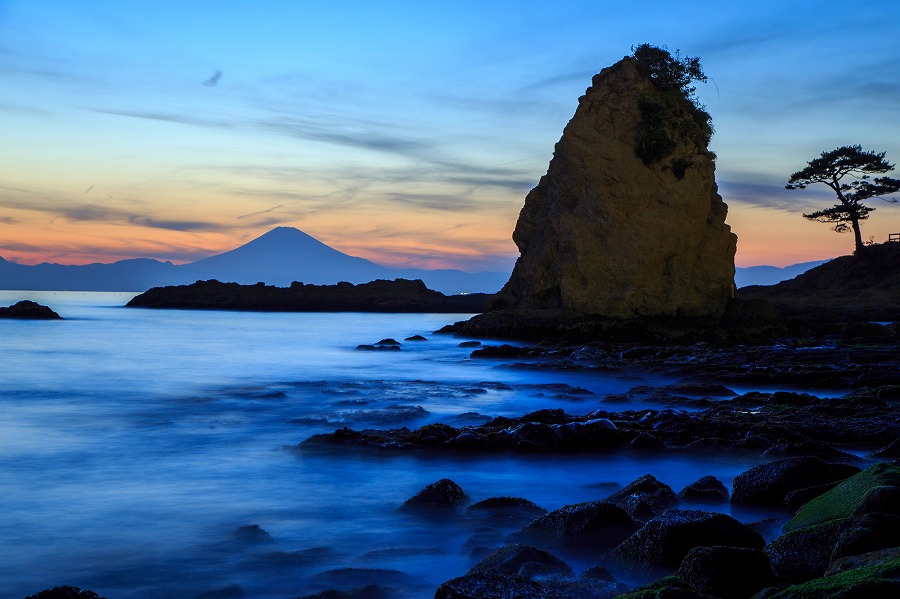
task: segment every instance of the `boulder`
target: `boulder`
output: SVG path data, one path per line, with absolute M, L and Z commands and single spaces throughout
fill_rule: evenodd
M 724 599 L 742 599 L 749 598 L 758 591 L 775 583 L 775 576 L 768 556 L 762 550 L 720 546 L 696 547 L 688 552 L 675 574 L 690 584 L 698 591 Z
M 502 572 L 527 578 L 532 578 L 556 575 L 556 576 L 569 577 L 573 576 L 573 571 L 565 562 L 548 552 L 528 545 L 516 544 L 505 546 L 490 553 L 469 570 L 469 574 L 478 573 L 493 570 L 498 570 Z
M 674 571 L 692 548 L 704 546 L 724 546 L 762 549 L 765 544 L 763 537 L 750 527 L 725 514 L 695 510 L 685 510 L 673 508 L 650 521 L 613 550 L 609 555 L 628 569 L 637 572 L 651 573 L 655 571 Z
M 510 524 L 515 523 L 524 524 L 547 513 L 547 511 L 527 499 L 505 496 L 489 498 L 470 505 L 467 510 L 470 514 L 488 517 L 492 520 Z
M 563 595 L 544 587 L 537 582 L 523 577 L 506 574 L 495 570 L 469 574 L 442 583 L 435 592 L 434 599 L 483 599 L 491 597 L 515 599 L 566 599 Z
M 859 555 L 841 558 L 834 561 L 828 568 L 825 573 L 826 577 L 842 572 L 878 564 L 890 560 L 900 560 L 900 547 L 879 550 Z
M 727 489 L 723 483 L 713 476 L 705 476 L 697 481 L 688 485 L 678 493 L 678 497 L 682 500 L 708 504 L 727 503 L 729 499 L 729 494 Z
M 640 522 L 649 520 L 678 504 L 678 499 L 672 489 L 648 473 L 607 497 L 604 501 L 617 505 L 623 509 Z
M 817 578 L 801 584 L 787 587 L 782 590 L 764 594 L 765 599 L 891 599 L 900 596 L 900 558 L 887 556 L 884 561 L 840 572 L 833 575 Z
M 714 156 L 707 148 L 709 130 L 708 116 L 676 90 L 660 88 L 642 61 L 628 57 L 596 74 L 559 140 L 546 174 L 526 198 L 512 237 L 521 253 L 510 278 L 494 305 L 498 308 L 561 310 L 619 319 L 647 316 L 721 316 L 734 293 L 734 261 L 736 237 L 725 223 L 727 207 L 719 196 L 714 178 Z M 648 127 L 653 133 L 671 132 L 672 150 L 646 162 L 639 156 Z M 664 104 L 670 122 L 650 125 L 645 120 Z
M 402 505 L 398 510 L 405 511 L 417 511 L 446 510 L 460 507 L 468 503 L 469 497 L 458 484 L 451 480 L 446 478 L 428 485 Z
M 731 502 L 735 504 L 750 504 L 777 507 L 782 506 L 788 493 L 805 488 L 828 483 L 847 478 L 860 471 L 856 467 L 843 464 L 831 464 L 814 457 L 793 457 L 782 459 L 755 467 L 735 477 L 733 485 Z
M 846 527 L 844 519 L 794 530 L 778 537 L 766 546 L 764 550 L 771 560 L 772 567 L 778 581 L 783 584 L 798 584 L 822 576 L 829 566 L 835 544 Z
M 673 576 L 668 576 L 654 581 L 622 595 L 618 595 L 616 599 L 715 599 L 709 595 L 699 592 L 688 583 L 680 578 Z
M 810 501 L 800 509 L 794 517 L 785 524 L 783 531 L 787 532 L 811 525 L 848 517 L 855 513 L 866 501 L 869 494 L 875 487 L 890 486 L 900 486 L 900 465 L 885 463 L 878 463 L 848 478 L 832 489 Z
M 554 550 L 576 555 L 598 556 L 608 549 L 617 545 L 640 528 L 640 524 L 621 508 L 609 503 L 599 501 L 569 505 L 538 518 L 513 535 L 513 539 L 518 542 L 532 544 L 538 547 Z
M 838 559 L 890 548 L 900 547 L 900 516 L 875 513 L 868 513 L 863 515 L 850 518 L 845 528 L 834 547 L 830 557 L 832 561 Z

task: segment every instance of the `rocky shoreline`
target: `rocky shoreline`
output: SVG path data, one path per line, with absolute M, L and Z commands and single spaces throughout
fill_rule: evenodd
M 762 344 L 595 342 L 584 345 L 524 345 L 463 341 L 473 360 L 493 360 L 502 368 L 655 374 L 678 382 L 659 386 L 636 385 L 626 392 L 590 398 L 609 407 L 578 415 L 546 408 L 516 417 L 499 417 L 466 425 L 434 423 L 416 428 L 344 428 L 310 437 L 293 448 L 298 452 L 458 454 L 596 455 L 624 452 L 645 456 L 682 453 L 763 457 L 764 463 L 736 476 L 731 488 L 709 475 L 679 490 L 667 486 L 664 472 L 652 472 L 613 492 L 598 493 L 598 499 L 548 512 L 525 497 L 481 497 L 449 480 L 439 480 L 408 500 L 397 498 L 398 514 L 438 522 L 472 518 L 481 525 L 464 545 L 473 564 L 469 570 L 437 587 L 434 599 L 476 599 L 502 597 L 523 599 L 770 598 L 893 597 L 900 589 L 900 399 L 900 352 L 895 325 L 859 325 L 834 328 L 828 336 L 788 337 Z M 348 572 L 368 583 L 355 590 L 323 591 L 302 599 L 380 599 L 409 597 L 395 570 Z M 96 599 L 89 591 L 61 586 L 28 599 Z M 746 522 L 722 512 L 730 508 L 763 510 L 781 517 Z M 559 390 L 568 397 L 592 392 L 573 387 Z M 732 388 L 789 389 L 739 392 Z M 472 390 L 498 383 L 472 383 Z

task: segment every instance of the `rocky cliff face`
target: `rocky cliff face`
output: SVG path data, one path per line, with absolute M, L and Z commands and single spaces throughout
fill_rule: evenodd
M 564 310 L 613 318 L 652 316 L 721 316 L 734 292 L 734 260 L 736 237 L 725 223 L 727 208 L 716 190 L 713 156 L 684 123 L 648 122 L 645 113 L 662 102 L 671 104 L 671 94 L 666 98 L 630 56 L 596 75 L 557 145 L 547 173 L 525 199 L 513 237 L 521 253 L 511 277 L 501 293 L 496 308 L 530 308 Z M 636 153 L 649 127 L 667 127 L 674 149 L 661 159 L 647 164 Z M 677 98 L 687 106 L 675 106 L 690 111 L 690 100 Z

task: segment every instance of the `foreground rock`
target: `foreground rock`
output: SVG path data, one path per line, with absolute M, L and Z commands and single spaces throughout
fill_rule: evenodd
M 469 502 L 469 497 L 458 484 L 449 479 L 443 479 L 428 485 L 402 505 L 398 510 L 409 512 L 427 512 L 451 510 L 462 506 Z
M 779 460 L 755 467 L 735 477 L 732 494 L 732 503 L 763 505 L 778 507 L 782 506 L 788 494 L 803 488 L 813 487 L 845 479 L 861 471 L 857 467 L 844 464 L 831 464 L 814 457 L 798 457 Z
M 637 573 L 652 574 L 660 572 L 673 572 L 692 548 L 705 546 L 723 546 L 753 549 L 762 549 L 766 543 L 759 533 L 725 514 L 692 510 L 671 509 L 652 520 L 613 550 L 609 555 L 627 569 Z
M 129 301 L 127 307 L 288 312 L 329 312 L 452 313 L 481 312 L 489 296 L 485 294 L 475 294 L 450 296 L 428 289 L 422 281 L 397 279 L 393 281 L 379 280 L 362 284 L 339 283 L 335 285 L 305 285 L 296 281 L 286 288 L 263 285 L 240 285 L 236 283 L 222 283 L 216 280 L 202 281 L 189 285 L 153 288 Z
M 504 290 L 498 308 L 562 310 L 617 319 L 641 316 L 721 316 L 733 292 L 735 237 L 724 222 L 727 210 L 714 182 L 714 156 L 706 149 L 711 131 L 707 116 L 677 89 L 666 88 L 650 71 L 651 64 L 629 57 L 596 74 L 556 147 L 547 173 L 527 196 L 512 237 L 522 253 Z M 667 149 L 650 157 L 643 134 L 649 127 L 661 134 L 668 131 Z M 648 119 L 665 111 L 665 121 L 648 125 Z
M 61 320 L 62 318 L 54 311 L 48 307 L 29 300 L 22 300 L 11 306 L 7 307 L 0 307 L 0 318 L 28 320 Z
M 890 497 L 896 497 L 894 489 L 900 488 L 900 466 L 887 463 L 879 463 L 845 480 L 839 485 L 809 502 L 786 524 L 783 529 L 787 532 L 814 525 L 845 518 L 854 514 L 860 514 L 874 511 L 897 510 L 897 505 Z
M 743 548 L 720 546 L 696 547 L 688 552 L 674 575 L 681 578 L 693 586 L 697 591 L 725 599 L 747 599 L 758 591 L 775 583 L 775 576 L 768 556 L 760 550 Z
M 640 523 L 621 508 L 610 503 L 600 501 L 569 505 L 536 519 L 513 536 L 516 541 L 551 550 L 557 550 L 567 554 L 581 556 L 597 556 L 620 543 L 640 528 Z

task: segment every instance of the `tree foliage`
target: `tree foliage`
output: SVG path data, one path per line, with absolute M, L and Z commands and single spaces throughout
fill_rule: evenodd
M 885 152 L 864 151 L 860 145 L 851 145 L 824 152 L 819 157 L 809 161 L 806 167 L 791 176 L 785 188 L 789 190 L 804 189 L 811 184 L 820 183 L 832 188 L 839 202 L 829 208 L 802 214 L 805 218 L 833 225 L 834 230 L 839 233 L 853 230 L 856 252 L 864 248 L 859 221 L 867 219 L 874 208 L 863 204 L 864 200 L 877 199 L 896 204 L 896 199 L 887 196 L 900 190 L 900 180 L 889 177 L 872 177 L 893 170 L 894 166 L 885 159 Z
M 690 141 L 702 152 L 706 151 L 713 132 L 711 117 L 695 97 L 694 82 L 706 82 L 707 78 L 697 57 L 682 57 L 677 49 L 673 56 L 666 47 L 658 47 L 645 43 L 631 48 L 639 71 L 645 74 L 653 84 L 656 93 L 646 94 L 640 99 L 641 119 L 638 130 L 636 153 L 646 165 L 661 161 L 673 153 L 680 141 Z M 671 167 L 673 172 L 679 179 L 683 177 L 687 167 L 682 161 L 677 168 Z

